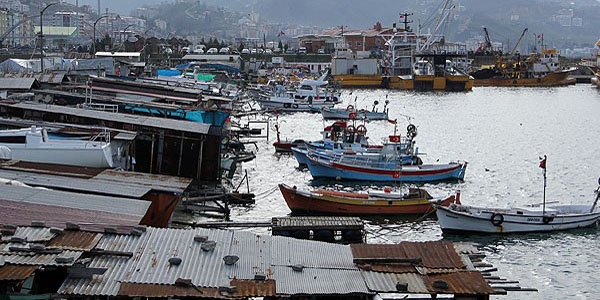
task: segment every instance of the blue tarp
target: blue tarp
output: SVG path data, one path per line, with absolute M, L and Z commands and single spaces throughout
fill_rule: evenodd
M 164 70 L 160 70 L 160 68 L 157 72 L 158 75 L 163 76 L 177 76 L 181 75 L 181 71 L 177 70 L 168 69 Z

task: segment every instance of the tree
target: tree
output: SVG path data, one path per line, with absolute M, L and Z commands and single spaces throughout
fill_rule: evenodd
M 283 45 L 281 39 L 278 44 L 278 49 L 281 49 L 279 50 L 283 49 Z

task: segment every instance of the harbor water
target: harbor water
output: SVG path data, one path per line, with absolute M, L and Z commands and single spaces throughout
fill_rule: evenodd
M 444 196 L 460 190 L 462 204 L 495 207 L 513 207 L 543 202 L 543 174 L 538 165 L 540 156 L 548 155 L 546 201 L 564 204 L 592 204 L 600 173 L 600 92 L 587 84 L 555 88 L 478 88 L 466 93 L 417 93 L 406 91 L 374 90 L 344 90 L 342 108 L 351 104 L 359 108 L 371 109 L 374 101 L 379 101 L 378 110 L 382 109 L 387 98 L 391 119 L 397 119 L 399 133 L 405 135 L 408 119 L 419 128 L 416 143 L 424 163 L 468 161 L 465 181 L 421 185 L 435 196 Z M 460 236 L 443 234 L 434 218 L 423 219 L 415 216 L 406 218 L 364 218 L 368 232 L 367 239 L 369 243 L 396 243 L 402 241 L 416 241 L 443 240 L 474 242 L 480 244 L 488 262 L 499 270 L 494 275 L 521 282 L 519 286 L 537 288 L 540 292 L 518 292 L 496 298 L 515 297 L 522 299 L 597 299 L 596 287 L 600 282 L 596 273 L 600 266 L 600 228 L 590 228 L 550 234 L 477 235 Z M 385 187 L 365 182 L 346 182 L 331 180 L 314 180 L 308 171 L 299 169 L 293 155 L 276 155 L 272 144 L 275 138 L 273 117 L 270 124 L 270 141 L 257 140 L 257 158 L 241 166 L 248 171 L 250 191 L 258 196 L 253 206 L 232 207 L 231 220 L 238 222 L 268 221 L 273 217 L 284 216 L 291 213 L 277 188 L 278 182 L 309 189 L 327 187 L 350 191 L 374 189 Z M 277 119 L 282 138 L 313 140 L 321 139 L 320 131 L 331 121 L 323 121 L 320 114 L 296 113 L 279 115 Z M 370 144 L 378 144 L 394 131 L 394 125 L 386 121 L 375 121 L 367 124 Z M 389 185 L 399 190 L 406 186 L 400 184 Z M 233 179 L 237 184 L 241 178 L 240 174 Z

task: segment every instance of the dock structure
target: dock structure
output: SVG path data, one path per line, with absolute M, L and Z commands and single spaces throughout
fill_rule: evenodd
M 338 216 L 334 217 L 318 216 L 300 216 L 296 217 L 280 217 L 272 219 L 272 234 L 275 236 L 284 236 L 302 239 L 306 239 L 329 242 L 336 242 L 348 244 L 351 243 L 361 243 L 365 241 L 364 223 L 357 217 L 344 217 Z
M 7 116 L 42 121 L 102 126 L 136 132 L 137 136 L 131 151 L 135 158 L 136 162 L 135 170 L 140 172 L 179 176 L 211 181 L 219 180 L 220 147 L 222 131 L 220 127 L 216 127 L 209 124 L 170 119 L 146 116 L 131 115 L 112 112 L 84 109 L 72 107 L 32 102 L 0 102 L 0 114 Z
M 214 229 L 171 229 L 148 227 L 136 227 L 125 233 L 106 228 L 104 232 L 90 232 L 74 223 L 50 228 L 40 221 L 27 226 L 8 225 L 0 218 L 2 237 L 0 251 L 0 289 L 12 295 L 51 293 L 63 299 L 131 299 L 141 297 L 153 298 L 246 299 L 252 297 L 268 297 L 272 299 L 285 299 L 303 297 L 314 299 L 372 299 L 377 293 L 391 293 L 401 297 L 405 295 L 426 295 L 430 298 L 477 299 L 489 299 L 490 295 L 505 294 L 515 289 L 494 288 L 483 272 L 478 271 L 470 259 L 479 253 L 465 254 L 464 246 L 445 241 L 419 242 L 406 242 L 390 245 L 376 245 L 362 244 L 344 245 L 296 239 L 278 236 L 258 235 L 250 232 Z M 35 288 L 27 292 L 27 282 L 32 282 Z

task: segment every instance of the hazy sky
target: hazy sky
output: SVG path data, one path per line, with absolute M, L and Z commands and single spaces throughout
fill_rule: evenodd
M 106 7 L 111 11 L 116 12 L 120 14 L 128 14 L 135 8 L 143 5 L 144 4 L 167 2 L 166 0 L 100 0 L 101 11 L 105 11 Z M 89 5 L 96 9 L 98 5 L 98 0 L 79 0 L 78 2 L 80 6 L 83 5 Z M 62 0 L 65 2 L 76 4 L 76 0 Z

